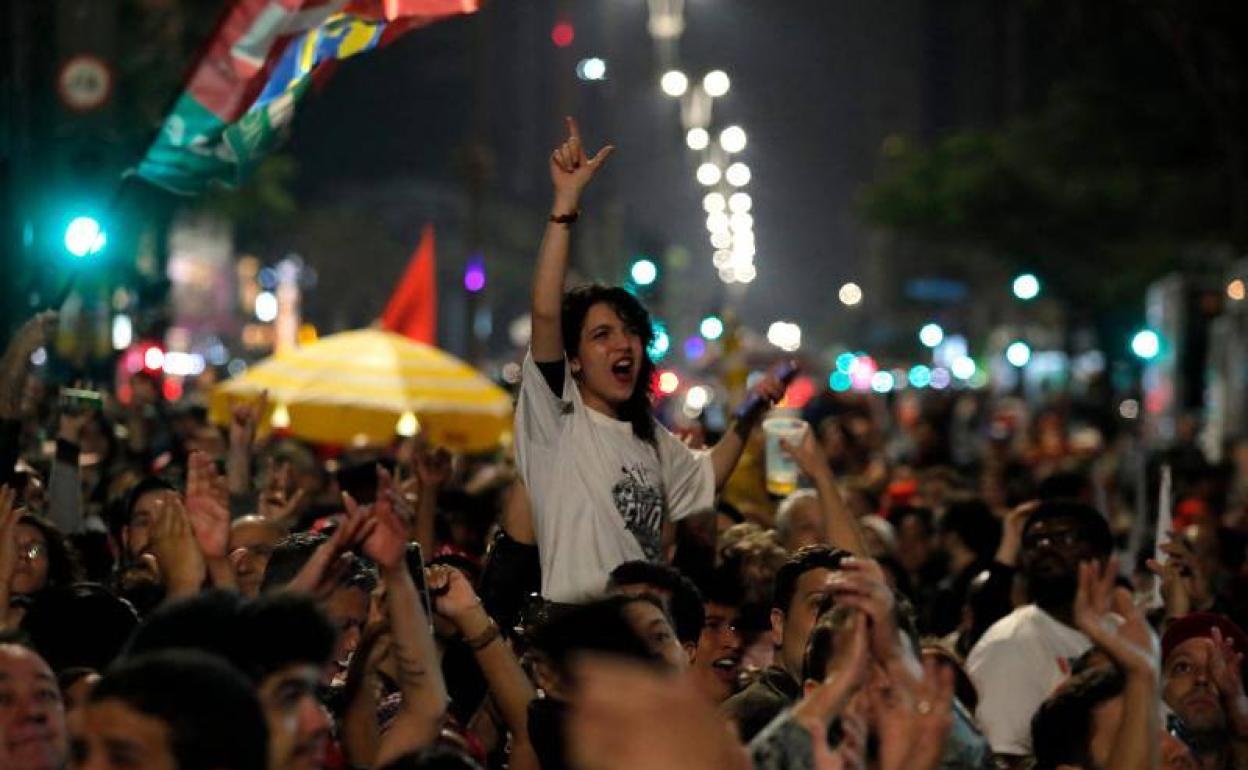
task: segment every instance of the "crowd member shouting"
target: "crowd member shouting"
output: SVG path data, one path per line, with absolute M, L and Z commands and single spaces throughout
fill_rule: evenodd
M 612 568 L 633 559 L 660 560 L 664 525 L 708 508 L 740 458 L 748 432 L 763 410 L 756 409 L 708 452 L 693 452 L 655 421 L 649 395 L 654 368 L 647 352 L 654 335 L 647 310 L 622 287 L 586 286 L 564 293 L 571 229 L 578 217 L 582 192 L 613 151 L 609 145 L 591 157 L 585 149 L 575 120 L 567 119 L 568 139 L 551 154 L 549 166 L 554 189 L 553 207 L 540 250 L 533 283 L 531 350 L 525 361 L 515 426 L 518 465 L 532 499 L 534 523 L 542 570 L 542 595 L 556 602 L 578 602 L 604 589 Z M 784 388 L 776 377 L 766 377 L 753 389 L 764 403 L 779 400 Z

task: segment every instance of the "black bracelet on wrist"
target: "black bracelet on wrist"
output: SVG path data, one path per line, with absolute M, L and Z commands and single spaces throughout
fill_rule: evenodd
M 578 219 L 581 211 L 578 209 L 566 214 L 551 214 L 549 217 L 549 221 L 553 223 L 568 225 L 575 223 Z
M 486 629 L 474 637 L 465 639 L 466 644 L 472 651 L 476 652 L 481 650 L 488 646 L 501 637 L 501 630 L 497 624 L 490 618 L 489 624 Z

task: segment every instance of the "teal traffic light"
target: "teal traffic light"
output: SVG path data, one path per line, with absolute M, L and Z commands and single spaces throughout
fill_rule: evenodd
M 708 315 L 700 321 L 699 329 L 701 336 L 708 340 L 712 341 L 721 337 L 724 331 L 724 325 L 722 319 L 715 315 Z
M 1161 350 L 1161 338 L 1156 332 L 1150 329 L 1139 330 L 1132 338 L 1131 345 L 1132 352 L 1142 360 L 1149 361 L 1157 357 Z
M 1034 274 L 1028 273 L 1023 273 L 1016 277 L 1012 283 L 1012 290 L 1015 297 L 1026 302 L 1040 295 L 1041 287 L 1038 279 Z
M 643 257 L 633 261 L 630 270 L 630 276 L 634 284 L 639 287 L 647 287 L 653 284 L 658 278 L 658 267 L 651 259 Z
M 67 251 L 75 257 L 81 258 L 101 251 L 107 243 L 107 235 L 101 223 L 94 217 L 87 215 L 81 215 L 72 219 L 66 227 L 64 235 L 64 245 Z
M 647 352 L 651 360 L 656 363 L 662 360 L 667 354 L 671 345 L 671 340 L 665 323 L 661 321 L 656 320 L 652 322 L 652 340 L 648 348 Z
M 1005 355 L 1008 362 L 1013 366 L 1019 368 L 1025 367 L 1031 359 L 1032 355 L 1031 347 L 1025 342 L 1021 340 L 1017 340 L 1012 343 L 1006 348 Z

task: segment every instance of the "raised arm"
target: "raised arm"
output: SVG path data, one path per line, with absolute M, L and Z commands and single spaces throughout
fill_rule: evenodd
M 534 360 L 540 362 L 559 361 L 564 354 L 560 322 L 563 289 L 569 253 L 570 229 L 578 213 L 582 191 L 614 149 L 609 144 L 591 158 L 586 154 L 576 121 L 569 116 L 566 120 L 569 138 L 553 152 L 548 163 L 555 192 L 549 221 L 545 230 L 534 275 L 531 315 L 531 347 Z
M 190 455 L 188 466 L 186 500 L 185 506 L 189 522 L 204 558 L 209 578 L 217 588 L 237 590 L 237 579 L 228 557 L 228 547 L 230 520 L 229 499 L 226 482 L 218 472 L 212 460 L 204 452 L 196 451 Z
M 165 588 L 165 601 L 169 602 L 195 595 L 202 589 L 207 572 L 204 556 L 197 541 L 181 496 L 170 496 L 169 501 L 161 505 L 154 512 L 151 529 L 149 549 L 156 559 Z
M 533 751 L 528 738 L 528 706 L 536 696 L 536 691 L 494 620 L 489 617 L 467 578 L 453 567 L 439 565 L 427 569 L 427 585 L 435 600 L 435 611 L 452 622 L 471 648 L 512 738 L 513 763 L 522 753 L 529 762 Z
M 1119 565 L 1113 558 L 1105 566 L 1090 561 L 1080 565 L 1074 612 L 1077 627 L 1112 658 L 1125 675 L 1124 706 L 1118 729 L 1106 765 L 1106 770 L 1156 770 L 1160 765 L 1161 725 L 1158 706 L 1158 641 L 1127 589 L 1114 587 Z
M 80 439 L 82 430 L 91 418 L 90 413 L 85 411 L 74 412 L 66 410 L 59 416 L 59 429 L 56 442 L 56 451 L 48 485 L 48 518 L 67 534 L 73 534 L 82 531 L 85 523 L 81 478 L 79 468 Z
M 402 700 L 400 710 L 390 728 L 381 738 L 374 766 L 383 766 L 406 753 L 431 744 L 437 737 L 449 702 L 429 621 L 422 608 L 416 587 L 406 564 L 407 528 L 394 511 L 394 490 L 389 475 L 380 470 L 377 502 L 371 507 L 372 530 L 363 543 L 363 552 L 378 565 L 386 591 L 386 603 L 391 626 L 394 661 Z M 356 507 L 354 502 L 347 498 L 349 510 Z
M 783 398 L 787 386 L 773 373 L 767 373 L 751 390 L 752 394 L 759 396 L 758 406 L 735 420 L 720 440 L 710 451 L 714 474 L 716 491 L 722 490 L 740 459 L 752 431 L 771 406 Z
M 252 486 L 252 454 L 259 422 L 267 412 L 268 393 L 266 389 L 255 401 L 249 401 L 235 405 L 231 411 L 231 420 L 229 428 L 229 445 L 226 463 L 226 474 L 231 498 L 242 500 L 251 497 L 254 493 Z M 241 513 L 251 513 L 250 509 Z
M 29 357 L 38 348 L 44 345 L 54 334 L 58 318 L 57 312 L 45 311 L 27 320 L 8 342 L 0 359 L 0 484 L 12 484 L 16 462 L 19 457 L 21 428 L 20 424 L 22 395 L 29 365 Z
M 437 550 L 436 533 L 437 505 L 438 495 L 450 477 L 451 471 L 451 455 L 446 449 L 422 446 L 417 452 L 415 459 L 415 477 L 418 481 L 419 489 L 410 536 L 419 543 L 424 553 L 431 555 Z
M 814 437 L 814 431 L 808 426 L 797 446 L 781 439 L 781 448 L 792 457 L 802 471 L 814 484 L 823 514 L 825 542 L 861 557 L 868 556 L 860 524 L 843 500 L 825 456 Z

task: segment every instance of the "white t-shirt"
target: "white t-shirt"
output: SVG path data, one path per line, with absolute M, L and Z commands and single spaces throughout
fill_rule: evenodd
M 530 496 L 541 565 L 543 597 L 557 602 L 580 602 L 604 591 L 610 571 L 623 562 L 637 559 L 660 560 L 663 520 L 675 521 L 712 505 L 715 491 L 714 474 L 709 452 L 694 452 L 660 425 L 655 426 L 657 448 L 635 437 L 629 422 L 619 421 L 586 407 L 565 360 L 562 397 L 555 395 L 529 353 L 525 359 L 515 421 L 516 459 Z
M 1031 720 L 1041 704 L 1068 676 L 1071 662 L 1092 646 L 1091 641 L 1079 631 L 1060 622 L 1033 603 L 1017 609 L 991 626 L 971 650 L 967 659 L 967 671 L 979 694 L 976 719 L 996 754 L 1031 755 Z

